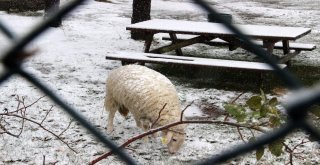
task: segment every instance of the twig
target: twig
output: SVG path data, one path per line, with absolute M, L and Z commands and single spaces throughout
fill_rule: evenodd
M 167 104 L 166 102 L 163 107 L 159 112 L 157 119 L 153 122 L 150 128 L 153 128 L 154 126 L 160 118 L 161 116 L 162 111 L 163 111 Z M 186 109 L 191 106 L 194 102 L 193 100 L 192 102 L 187 105 L 182 111 L 180 115 L 180 121 L 183 121 L 183 116 Z
M 194 102 L 193 100 L 192 102 L 187 105 L 182 111 L 180 117 L 180 121 L 183 121 L 183 116 L 186 109 L 191 106 Z
M 0 132 L 0 134 L 7 134 L 16 138 L 18 138 L 18 135 L 16 135 L 7 130 L 4 126 L 0 124 L 0 128 L 4 131 L 2 132 Z
M 43 98 L 47 96 L 41 96 L 41 97 L 37 99 L 37 100 L 30 104 L 26 106 L 21 108 L 18 108 L 14 111 L 8 113 L 15 113 L 22 110 L 22 109 L 31 107 L 32 106 L 38 102 Z M 19 105 L 20 100 L 17 100 L 18 102 Z M 19 98 L 18 94 L 17 97 Z
M 161 116 L 162 111 L 164 110 L 167 104 L 166 102 L 163 107 L 161 108 L 163 109 L 160 109 L 157 119 L 151 124 L 150 128 L 153 128 L 156 123 L 157 123 Z
M 252 137 L 256 138 L 255 137 L 254 132 L 253 133 L 252 129 L 249 129 L 249 130 L 251 133 Z
M 300 143 L 293 147 L 292 151 L 293 149 L 293 151 L 297 149 L 297 147 L 298 147 L 306 143 L 311 142 L 309 140 L 305 141 L 305 139 L 302 139 L 302 141 Z
M 59 137 L 62 136 L 63 133 L 67 131 L 70 127 L 73 121 L 74 120 L 71 120 L 66 128 L 58 135 Z
M 246 142 L 243 137 L 243 136 L 239 127 L 237 127 L 237 130 L 241 139 L 245 144 Z
M 52 105 L 51 107 L 48 111 L 43 119 L 40 123 L 40 124 L 44 124 L 43 123 L 46 119 L 51 111 L 52 111 L 53 107 Z
M 288 145 L 283 142 L 284 147 L 285 145 L 286 150 L 289 154 L 289 162 L 285 164 L 288 164 L 293 165 L 293 157 L 297 157 L 296 158 L 300 156 L 296 155 L 300 153 L 294 153 L 294 152 L 297 148 L 298 147 L 302 145 L 303 144 L 310 142 L 311 141 L 306 140 L 308 141 L 303 141 L 305 140 L 304 138 L 301 142 L 296 145 L 291 149 Z
M 230 104 L 234 104 L 235 102 L 236 101 L 245 93 L 243 92 L 241 93 L 235 98 L 230 102 Z M 229 113 L 225 116 L 224 121 L 228 121 L 227 120 L 229 117 L 230 116 Z
M 21 116 L 25 118 L 27 109 L 25 103 L 25 99 L 23 96 L 22 99 L 21 104 L 24 106 L 22 107 L 20 112 Z M 24 129 L 25 119 L 22 119 L 21 127 L 20 131 L 18 135 L 19 138 L 22 133 Z
M 16 98 L 16 100 L 18 103 L 16 110 L 16 112 L 20 111 L 20 107 L 21 101 L 20 103 L 19 95 L 17 95 Z
M 236 101 L 245 93 L 243 92 L 241 93 L 235 98 L 230 102 L 232 104 L 236 102 L 234 101 Z

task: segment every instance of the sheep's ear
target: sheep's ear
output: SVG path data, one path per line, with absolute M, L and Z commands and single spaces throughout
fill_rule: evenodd
M 161 140 L 163 144 L 167 145 L 171 140 L 173 136 L 173 132 L 170 131 L 169 130 L 164 138 L 163 136 Z

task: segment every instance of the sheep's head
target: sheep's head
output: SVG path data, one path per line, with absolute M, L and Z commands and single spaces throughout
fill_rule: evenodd
M 176 153 L 182 146 L 182 143 L 183 145 L 185 138 L 185 134 L 183 129 L 183 131 L 179 131 L 169 130 L 162 138 L 162 143 L 167 145 L 169 152 L 172 154 Z

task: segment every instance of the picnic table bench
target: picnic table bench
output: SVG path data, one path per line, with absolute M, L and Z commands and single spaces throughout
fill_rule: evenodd
M 143 63 L 147 63 L 170 64 L 176 64 L 188 66 L 209 67 L 229 68 L 238 69 L 249 70 L 268 71 L 272 71 L 273 69 L 268 64 L 259 62 L 238 61 L 232 60 L 211 59 L 205 58 L 190 57 L 180 56 L 165 55 L 161 55 L 150 53 L 127 52 L 120 52 L 116 53 L 110 54 L 105 58 L 115 60 L 120 60 L 126 62 L 136 62 L 138 61 Z M 288 66 L 284 64 L 278 64 L 278 66 L 282 69 L 286 68 Z
M 260 63 L 259 65 L 256 64 L 260 62 L 249 62 L 230 60 L 222 60 L 223 62 L 217 59 L 199 59 L 194 57 L 187 57 L 188 61 L 184 58 L 178 57 L 183 55 L 181 48 L 194 44 L 203 43 L 214 45 L 227 45 L 231 51 L 237 48 L 250 49 L 239 40 L 237 36 L 224 27 L 224 25 L 220 23 L 200 22 L 177 20 L 155 19 L 129 25 L 125 28 L 128 30 L 142 32 L 146 35 L 144 50 L 144 53 L 129 53 L 126 55 L 123 53 L 116 53 L 113 55 L 107 55 L 106 59 L 115 59 L 116 54 L 118 60 L 131 60 L 155 63 L 162 63 L 191 64 L 197 66 L 204 66 L 203 63 L 206 63 L 206 66 L 236 68 L 237 64 L 242 69 L 271 70 L 271 68 L 265 67 L 260 67 L 267 64 Z M 315 49 L 315 45 L 311 44 L 294 43 L 292 42 L 306 35 L 311 32 L 311 28 L 273 26 L 253 25 L 235 25 L 245 34 L 257 43 L 266 48 L 270 55 L 274 55 L 273 52 L 274 49 L 282 49 L 284 55 L 279 61 L 279 63 L 288 63 L 291 59 L 302 51 Z M 156 33 L 168 33 L 171 38 L 162 38 L 165 40 L 172 40 L 170 44 L 150 50 L 154 36 Z M 174 56 L 162 55 L 165 52 L 175 51 L 178 56 Z M 182 35 L 188 35 L 188 37 L 183 38 L 178 38 L 177 35 Z M 281 64 L 281 68 L 285 68 L 286 64 Z M 203 62 L 206 60 L 209 62 Z

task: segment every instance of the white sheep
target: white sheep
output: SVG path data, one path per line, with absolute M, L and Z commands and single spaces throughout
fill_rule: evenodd
M 149 130 L 151 125 L 155 128 L 179 121 L 181 113 L 179 97 L 174 86 L 170 81 L 170 80 L 160 73 L 143 66 L 135 65 L 126 65 L 111 71 L 106 83 L 106 89 L 105 108 L 109 113 L 107 130 L 110 134 L 113 130 L 113 120 L 116 112 L 119 111 L 120 115 L 127 116 L 129 112 L 131 112 L 136 122 L 137 126 L 145 130 Z M 185 125 L 178 125 L 162 131 L 162 142 L 166 144 L 170 153 L 176 153 L 181 147 L 185 139 Z M 158 115 L 161 110 L 161 116 Z M 166 103 L 165 109 L 163 108 Z

